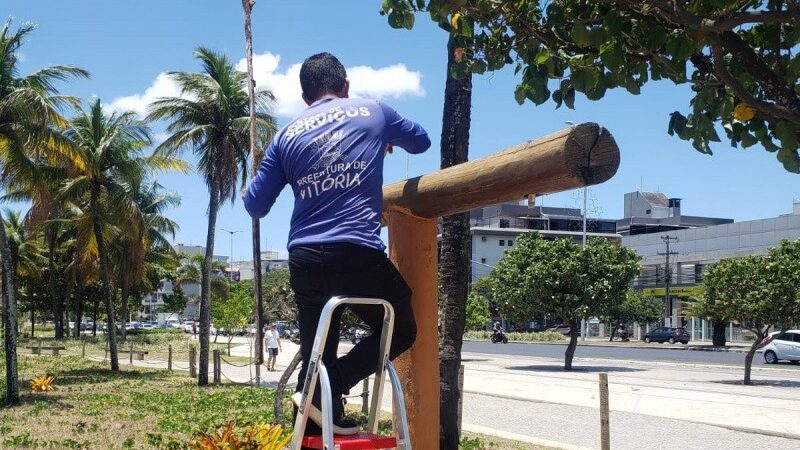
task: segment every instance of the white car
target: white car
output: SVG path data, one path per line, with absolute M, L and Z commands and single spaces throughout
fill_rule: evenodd
M 766 339 L 766 344 L 758 352 L 763 352 L 764 356 L 765 362 L 769 364 L 774 364 L 781 360 L 786 360 L 795 364 L 800 363 L 800 330 L 788 330 L 781 332 L 772 332 Z

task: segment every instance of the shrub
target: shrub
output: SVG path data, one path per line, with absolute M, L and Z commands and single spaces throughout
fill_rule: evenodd
M 510 341 L 531 342 L 557 342 L 565 340 L 565 336 L 559 333 L 549 332 L 508 332 L 506 335 Z M 475 340 L 489 340 L 492 333 L 489 331 L 469 331 L 464 334 L 464 338 Z
M 265 450 L 280 450 L 287 446 L 291 438 L 291 433 L 285 433 L 280 425 L 259 424 L 253 425 L 248 425 L 240 432 L 235 429 L 233 422 L 229 423 L 216 432 L 208 434 L 204 433 L 198 433 L 197 437 L 188 445 L 191 450 L 248 450 L 252 449 Z

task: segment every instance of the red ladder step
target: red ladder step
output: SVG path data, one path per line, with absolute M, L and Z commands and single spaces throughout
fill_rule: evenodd
M 334 445 L 339 446 L 340 450 L 364 450 L 387 449 L 396 449 L 397 443 L 395 436 L 384 436 L 363 432 L 352 435 L 334 435 Z M 323 449 L 323 440 L 321 435 L 315 435 L 311 436 L 305 436 L 302 443 L 303 447 L 315 449 Z

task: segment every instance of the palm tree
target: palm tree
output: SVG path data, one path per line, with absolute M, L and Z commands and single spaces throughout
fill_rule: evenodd
M 182 254 L 178 254 L 177 257 L 180 262 L 180 264 L 176 271 L 176 276 L 174 282 L 174 286 L 180 286 L 186 283 L 201 283 L 202 279 L 202 268 L 205 257 L 204 255 L 195 255 L 189 256 Z M 227 265 L 215 260 L 212 263 L 210 289 L 212 297 L 227 299 L 229 294 L 229 288 L 227 279 L 223 275 Z
M 47 260 L 43 253 L 41 242 L 35 232 L 31 231 L 24 221 L 21 214 L 17 211 L 6 209 L 3 218 L 5 224 L 9 248 L 11 255 L 11 263 L 18 281 L 17 289 L 21 289 L 23 284 L 27 287 L 27 295 L 31 308 L 31 336 L 34 332 L 34 320 L 33 293 L 34 285 L 42 276 L 41 268 L 45 265 Z
M 251 20 L 252 10 L 255 5 L 255 0 L 241 0 L 244 12 L 244 28 L 246 48 L 246 55 L 250 124 L 251 177 L 255 177 L 263 156 L 257 145 L 256 139 L 255 118 L 256 113 L 255 106 L 255 84 L 253 74 L 253 57 Z M 260 384 L 260 366 L 263 362 L 263 304 L 261 275 L 260 222 L 258 218 L 252 217 L 252 244 L 254 279 L 254 320 L 256 333 L 254 351 L 255 355 L 256 381 Z
M 177 155 L 188 149 L 192 150 L 198 158 L 198 169 L 210 192 L 208 211 L 208 224 L 205 255 L 201 272 L 200 321 L 200 352 L 198 385 L 208 385 L 208 367 L 210 320 L 211 269 L 213 257 L 215 232 L 218 209 L 225 200 L 234 201 L 239 191 L 236 186 L 244 187 L 247 176 L 249 149 L 247 145 L 250 125 L 246 74 L 236 71 L 226 56 L 201 47 L 194 53 L 204 69 L 202 73 L 170 73 L 181 88 L 183 97 L 158 99 L 151 105 L 150 120 L 167 120 L 169 137 L 158 147 L 157 152 L 162 155 Z M 267 91 L 262 90 L 255 96 L 257 140 L 262 147 L 269 142 L 275 131 L 274 120 L 266 112 L 273 96 Z
M 70 154 L 71 147 L 56 128 L 65 125 L 65 120 L 59 113 L 59 107 L 76 102 L 74 98 L 59 95 L 54 83 L 73 77 L 88 77 L 88 73 L 81 69 L 69 66 L 56 66 L 42 69 L 24 77 L 19 76 L 18 53 L 24 39 L 33 29 L 33 25 L 24 25 L 12 32 L 10 19 L 0 30 L 0 187 L 23 195 L 19 188 L 30 184 L 37 179 L 37 166 L 40 160 L 52 161 Z M 0 217 L 0 256 L 3 261 L 5 286 L 3 300 L 6 322 L 4 343 L 6 360 L 6 402 L 11 405 L 19 403 L 16 350 L 16 282 L 11 264 L 11 255 L 4 222 Z M 27 191 L 28 195 L 35 206 L 42 203 L 36 191 Z
M 174 237 L 179 225 L 162 214 L 169 206 L 176 206 L 180 204 L 180 199 L 176 195 L 163 193 L 163 187 L 154 180 L 131 186 L 129 194 L 137 204 L 142 215 L 143 225 L 136 233 L 124 233 L 116 243 L 116 249 L 119 272 L 119 283 L 121 294 L 122 335 L 125 339 L 125 329 L 124 325 L 128 314 L 128 298 L 132 289 L 136 290 L 137 294 L 141 292 L 141 287 L 148 284 L 148 257 L 157 259 L 154 263 L 167 261 L 174 254 L 166 235 Z M 157 249 L 168 249 L 172 254 L 153 253 Z
M 101 285 L 107 313 L 109 352 L 112 370 L 119 370 L 117 351 L 115 314 L 110 276 L 109 244 L 123 234 L 139 235 L 144 227 L 142 211 L 130 194 L 129 186 L 140 183 L 152 168 L 150 160 L 142 155 L 142 149 L 151 143 L 149 128 L 131 112 L 106 114 L 98 98 L 91 105 L 88 111 L 80 110 L 65 133 L 77 148 L 77 156 L 70 170 L 70 181 L 61 189 L 60 198 L 78 206 L 79 212 L 73 221 L 77 234 L 77 242 L 83 262 L 98 260 Z

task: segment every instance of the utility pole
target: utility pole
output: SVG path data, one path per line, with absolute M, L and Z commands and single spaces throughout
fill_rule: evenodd
M 222 229 L 220 230 L 230 234 L 230 258 L 228 266 L 229 268 L 229 278 L 232 283 L 233 281 L 233 265 L 232 267 L 233 261 L 233 236 L 234 234 L 242 232 L 241 230 L 232 230 Z
M 670 243 L 673 242 L 677 243 L 680 240 L 676 237 L 665 235 L 660 237 L 666 243 L 666 252 L 660 252 L 657 254 L 665 256 L 665 326 L 672 326 L 671 322 L 672 310 L 672 301 L 670 293 L 671 277 L 670 255 L 677 255 L 676 251 L 670 251 Z

